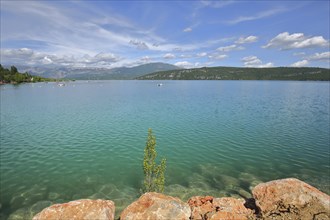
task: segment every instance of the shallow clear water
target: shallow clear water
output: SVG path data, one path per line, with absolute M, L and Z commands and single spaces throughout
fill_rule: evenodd
M 1 201 L 0 218 L 29 218 L 38 211 L 52 203 L 59 203 L 81 198 L 99 198 L 115 200 L 117 212 L 137 198 L 143 177 L 142 166 L 143 152 L 146 140 L 148 128 L 152 128 L 157 140 L 158 155 L 168 158 L 165 193 L 187 200 L 191 195 L 234 196 L 249 197 L 251 188 L 261 182 L 288 177 L 296 177 L 313 185 L 329 194 L 330 155 L 329 82 L 236 81 L 162 81 L 163 86 L 158 87 L 156 81 L 103 81 L 81 82 L 69 82 L 64 88 L 52 83 L 27 84 L 18 86 L 1 85 Z

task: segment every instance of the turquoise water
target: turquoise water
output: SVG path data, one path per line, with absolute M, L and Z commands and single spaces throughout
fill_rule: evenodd
M 148 128 L 152 128 L 157 140 L 158 155 L 168 158 L 165 193 L 187 200 L 191 195 L 202 195 L 247 197 L 251 196 L 251 188 L 261 182 L 288 177 L 296 177 L 313 185 L 329 194 L 330 155 L 329 82 L 236 81 L 162 81 L 163 86 L 158 87 L 156 81 L 94 81 L 88 82 L 78 81 L 69 83 L 64 87 L 60 87 L 53 83 L 26 84 L 18 86 L 1 85 L 1 186 L 0 217 L 14 219 L 29 218 L 44 207 L 57 203 L 83 198 L 99 198 L 115 200 L 117 212 L 137 198 L 143 177 L 142 168 L 143 151 L 146 140 Z

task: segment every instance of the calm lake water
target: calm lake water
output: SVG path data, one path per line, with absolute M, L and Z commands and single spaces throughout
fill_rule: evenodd
M 157 149 L 159 157 L 167 157 L 166 185 L 165 193 L 187 200 L 190 196 L 201 195 L 249 197 L 253 186 L 261 182 L 288 177 L 296 177 L 313 185 L 329 194 L 330 158 L 329 82 L 236 81 L 162 81 L 163 86 L 157 87 L 157 81 L 96 81 L 86 82 L 78 81 L 67 83 L 65 87 L 60 87 L 53 83 L 26 84 L 18 86 L 5 85 L 1 87 L 1 183 L 0 218 L 30 218 L 37 212 L 53 203 L 59 203 L 82 198 L 98 198 L 115 200 L 117 212 L 138 197 L 143 178 L 142 162 L 148 127 L 152 128 L 157 140 Z

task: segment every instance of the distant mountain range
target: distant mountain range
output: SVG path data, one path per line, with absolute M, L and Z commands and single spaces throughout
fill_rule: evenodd
M 330 81 L 330 69 L 310 67 L 287 67 L 265 68 L 250 68 L 228 67 L 202 67 L 204 68 L 187 69 L 164 71 L 149 74 L 136 78 L 143 80 L 309 80 Z
M 43 77 L 60 79 L 63 78 L 67 79 L 86 80 L 100 80 L 123 79 L 132 79 L 151 73 L 161 71 L 181 69 L 174 65 L 169 64 L 165 63 L 150 63 L 132 67 L 122 67 L 109 69 L 105 68 L 84 68 L 62 67 L 49 65 L 36 67 L 18 66 L 19 72 L 27 72 L 31 74 Z
M 91 80 L 110 80 L 119 79 L 123 80 L 128 79 L 153 80 L 313 80 L 330 81 L 330 70 L 325 68 L 309 67 L 285 67 L 263 68 L 231 67 L 206 67 L 190 69 L 182 69 L 174 65 L 163 63 L 150 63 L 132 67 L 122 67 L 109 69 L 105 68 L 77 68 L 58 66 L 48 65 L 37 67 L 31 67 L 17 66 L 20 72 L 27 72 L 33 75 L 49 78 L 62 79 Z

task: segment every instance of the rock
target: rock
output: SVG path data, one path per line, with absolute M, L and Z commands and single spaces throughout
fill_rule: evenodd
M 17 210 L 11 214 L 10 215 L 8 218 L 8 220 L 22 220 L 31 219 L 32 217 L 33 216 L 28 208 L 24 207 L 25 208 L 21 208 Z
M 48 207 L 52 205 L 53 203 L 50 201 L 40 201 L 36 203 L 31 206 L 30 208 L 31 214 L 32 212 L 34 216 L 36 214 L 38 213 L 43 210 L 43 209 Z
M 211 219 L 215 220 L 226 219 L 238 219 L 242 220 L 247 219 L 250 217 L 253 218 L 253 211 L 249 209 L 244 206 L 245 201 L 242 199 L 238 199 L 226 197 L 220 198 L 214 198 L 210 196 L 200 197 L 202 196 L 196 196 L 189 199 L 188 203 L 191 209 L 191 220 L 198 219 Z
M 25 200 L 25 198 L 21 195 L 16 195 L 12 197 L 10 201 L 10 205 L 12 210 L 16 210 L 23 206 L 23 204 Z
M 206 216 L 210 213 L 212 213 L 217 210 L 215 208 L 213 205 L 213 197 L 211 196 L 204 196 L 206 197 L 198 196 L 193 196 L 195 197 L 191 197 L 188 201 L 188 203 L 191 209 L 191 219 L 207 219 L 207 217 Z
M 225 197 L 221 198 L 216 198 L 212 201 L 216 209 L 216 213 L 210 218 L 211 220 L 230 219 L 238 219 L 242 220 L 249 219 L 255 219 L 254 215 L 254 211 L 248 208 L 246 208 L 245 203 L 246 203 L 244 199 L 237 199 L 228 197 Z
M 164 195 L 159 193 L 150 192 L 144 194 L 136 201 L 131 204 L 121 213 L 120 218 L 122 220 L 144 219 L 161 220 L 176 219 L 181 220 L 185 220 L 189 219 L 191 211 L 190 210 L 189 205 L 183 202 L 179 199 L 174 197 Z
M 86 219 L 94 220 L 92 219 L 107 220 L 113 220 L 115 212 L 115 206 L 113 202 L 109 200 L 94 200 L 84 199 L 80 200 L 72 201 L 68 203 L 60 204 L 56 204 L 44 209 L 39 213 L 33 217 L 33 220 L 39 220 L 50 219 L 54 220 L 67 219 L 77 220 L 78 219 Z
M 60 198 L 61 198 L 61 194 L 60 194 L 56 192 L 50 192 L 48 195 L 48 199 L 54 201 Z
M 259 207 L 262 217 L 268 219 L 270 218 L 275 219 L 330 219 L 330 197 L 324 193 L 313 187 L 297 179 L 291 178 L 286 179 L 277 180 L 257 185 L 252 192 L 256 201 L 256 205 Z

